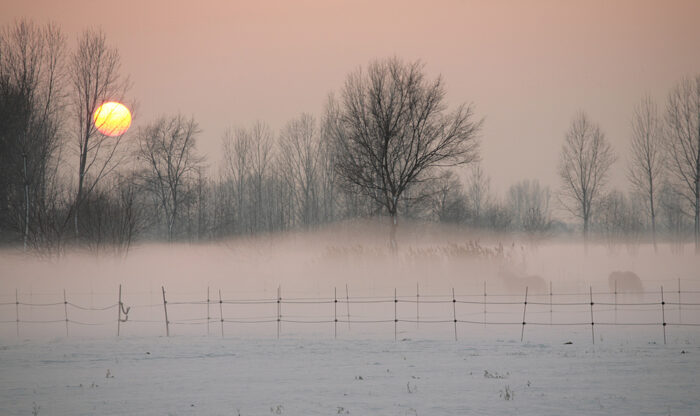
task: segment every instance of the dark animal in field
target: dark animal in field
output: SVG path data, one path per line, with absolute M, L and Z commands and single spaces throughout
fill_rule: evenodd
M 529 294 L 539 294 L 548 293 L 548 288 L 547 284 L 543 278 L 537 275 L 528 275 L 516 273 L 506 269 L 499 270 L 498 277 L 501 279 L 506 290 L 514 294 L 524 293 L 527 286 Z
M 634 272 L 628 271 L 613 271 L 609 276 L 609 287 L 611 292 L 624 293 L 639 293 L 643 292 L 643 286 L 640 278 Z

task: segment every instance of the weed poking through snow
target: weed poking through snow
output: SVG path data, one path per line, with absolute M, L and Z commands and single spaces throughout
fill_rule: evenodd
M 514 399 L 514 392 L 510 389 L 509 385 L 506 385 L 504 389 L 499 391 L 499 397 L 503 398 L 504 400 L 509 401 Z

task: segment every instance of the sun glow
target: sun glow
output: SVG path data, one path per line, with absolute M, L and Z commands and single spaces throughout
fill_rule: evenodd
M 131 114 L 128 108 L 122 104 L 117 102 L 106 102 L 97 108 L 93 115 L 94 122 L 97 129 L 104 135 L 113 137 L 122 135 L 129 129 L 131 122 Z

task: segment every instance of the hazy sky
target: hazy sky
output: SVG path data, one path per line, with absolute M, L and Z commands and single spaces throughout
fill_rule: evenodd
M 631 112 L 645 92 L 663 102 L 669 89 L 682 77 L 700 73 L 700 1 L 373 1 L 233 1 L 125 0 L 117 1 L 49 0 L 5 0 L 0 3 L 0 24 L 5 25 L 20 17 L 29 17 L 39 24 L 52 20 L 61 26 L 73 47 L 77 34 L 88 26 L 100 26 L 122 55 L 123 73 L 129 74 L 134 84 L 131 94 L 139 104 L 135 127 L 164 114 L 194 115 L 203 131 L 198 146 L 215 167 L 219 156 L 221 135 L 228 126 L 248 125 L 262 119 L 276 129 L 303 111 L 319 115 L 328 92 L 340 90 L 347 73 L 375 58 L 396 55 L 408 60 L 423 59 L 429 75 L 443 74 L 450 103 L 474 102 L 478 115 L 486 118 L 482 138 L 484 167 L 499 191 L 521 178 L 535 178 L 556 186 L 556 166 L 564 134 L 575 112 L 581 108 L 599 123 L 620 155 L 614 171 L 615 184 L 624 185 Z

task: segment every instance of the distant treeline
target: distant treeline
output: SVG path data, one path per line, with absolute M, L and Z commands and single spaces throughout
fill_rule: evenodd
M 202 134 L 195 119 L 176 114 L 163 116 L 116 138 L 100 135 L 92 121 L 93 110 L 106 101 L 130 102 L 131 83 L 121 70 L 119 52 L 110 46 L 103 32 L 87 29 L 70 48 L 59 27 L 50 24 L 42 27 L 24 19 L 0 30 L 0 234 L 1 242 L 39 253 L 60 253 L 68 247 L 124 251 L 137 240 L 204 241 L 236 236 L 314 228 L 325 224 L 361 217 L 384 216 L 391 219 L 390 243 L 396 247 L 395 232 L 402 218 L 459 224 L 504 233 L 513 232 L 534 240 L 579 230 L 613 244 L 622 241 L 653 241 L 656 248 L 658 238 L 676 247 L 698 235 L 700 178 L 700 77 L 680 80 L 660 110 L 651 98 L 644 98 L 632 112 L 629 151 L 624 158 L 617 158 L 600 127 L 580 111 L 563 138 L 560 165 L 551 169 L 561 178 L 561 187 L 553 191 L 531 179 L 512 184 L 503 197 L 496 194 L 479 162 L 479 136 L 482 124 L 468 104 L 448 110 L 442 78 L 428 79 L 421 63 L 392 58 L 377 61 L 349 74 L 343 87 L 329 97 L 322 115 L 301 114 L 275 133 L 263 122 L 227 130 L 222 134 L 220 160 L 208 161 L 198 154 L 196 144 Z M 613 163 L 627 163 L 630 188 L 622 190 L 607 187 L 608 172 Z M 582 228 L 565 220 L 579 217 Z M 556 217 L 555 211 L 574 215 Z

